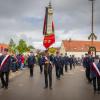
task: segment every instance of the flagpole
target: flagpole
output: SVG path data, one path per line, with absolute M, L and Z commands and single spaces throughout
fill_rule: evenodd
M 52 0 L 49 0 L 49 6 L 51 7 Z M 49 46 L 47 49 L 49 53 Z
M 49 0 L 49 3 L 52 3 L 52 0 Z
M 44 22 L 43 33 L 44 37 L 43 44 L 46 49 L 50 49 L 49 48 L 55 41 L 54 29 L 53 16 L 53 9 L 50 1 L 49 4 L 46 8 L 45 17 Z

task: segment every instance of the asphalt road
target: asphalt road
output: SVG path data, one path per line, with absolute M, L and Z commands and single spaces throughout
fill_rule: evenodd
M 71 71 L 66 72 L 68 73 L 64 73 L 64 76 L 62 76 L 61 80 L 56 80 L 55 73 L 55 69 L 53 69 L 53 89 L 51 90 L 42 88 L 44 87 L 44 75 L 39 73 L 39 68 L 37 65 L 34 70 L 34 77 L 32 78 L 29 77 L 29 70 L 27 69 L 23 70 L 20 74 L 10 80 L 9 88 L 8 90 L 0 89 L 0 100 L 100 100 L 100 95 L 98 94 L 94 95 L 92 87 L 92 85 L 88 83 L 85 77 L 85 73 L 83 68 L 79 66 L 78 66 L 74 69 Z

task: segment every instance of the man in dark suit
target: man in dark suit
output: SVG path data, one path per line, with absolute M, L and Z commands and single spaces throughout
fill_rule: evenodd
M 41 75 L 43 71 L 43 55 L 40 55 L 38 58 L 38 62 L 40 69 L 40 70 Z
M 52 63 L 50 60 L 50 57 L 48 51 L 48 50 L 45 51 L 44 62 L 44 69 L 45 83 L 45 89 L 48 88 L 48 79 L 49 81 L 49 88 L 52 89 L 52 66 L 53 68 Z
M 68 70 L 69 58 L 67 55 L 67 53 L 65 53 L 64 59 L 65 71 L 66 73 Z
M 61 58 L 61 75 L 64 75 L 63 69 L 64 67 L 64 58 L 62 52 L 60 56 Z
M 70 66 L 70 70 L 72 70 L 73 63 L 73 59 L 71 55 L 70 54 L 69 62 Z
M 35 57 L 33 53 L 34 52 L 30 52 L 30 56 L 28 58 L 28 66 L 30 70 L 30 77 L 33 77 L 33 70 L 35 62 Z
M 61 61 L 61 57 L 59 53 L 60 52 L 57 52 L 55 58 L 54 59 L 54 63 L 56 71 L 56 77 L 59 81 L 60 78 L 61 72 L 61 66 L 62 68 Z
M 8 49 L 5 48 L 3 54 L 0 58 L 0 68 L 1 78 L 2 88 L 8 89 L 9 78 L 9 74 L 11 65 L 11 58 L 9 54 L 8 56 Z
M 93 62 L 93 56 L 92 58 L 91 54 L 86 54 L 86 56 L 83 61 L 83 65 L 85 69 L 86 75 L 86 77 L 89 83 L 91 83 L 92 79 L 91 81 L 90 72 L 91 62 Z
M 100 94 L 100 75 L 98 73 L 100 73 L 100 61 L 99 61 L 99 56 L 96 55 L 96 57 L 95 56 L 93 62 L 91 63 L 91 66 L 90 66 L 90 74 L 93 82 L 93 89 L 94 89 L 94 93 L 98 92 L 98 94 Z M 94 67 L 94 64 L 96 65 L 96 67 Z M 93 64 L 93 63 L 95 63 Z M 97 68 L 95 69 L 95 68 Z M 98 69 L 96 70 L 96 69 Z M 98 72 L 97 71 L 98 70 Z

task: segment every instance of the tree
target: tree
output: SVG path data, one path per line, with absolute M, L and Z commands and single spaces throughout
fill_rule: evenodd
M 34 49 L 35 48 L 31 45 L 28 46 L 28 51 L 30 51 Z
M 16 45 L 12 38 L 11 37 L 9 44 L 9 52 L 12 53 L 16 53 Z
M 17 47 L 18 52 L 21 54 L 23 54 L 23 53 L 28 51 L 28 49 L 26 41 L 25 41 L 22 39 L 21 38 Z

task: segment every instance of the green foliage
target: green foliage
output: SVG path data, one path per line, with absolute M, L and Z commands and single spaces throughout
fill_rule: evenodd
M 11 53 L 15 53 L 16 51 L 16 45 L 14 41 L 12 40 L 14 39 L 10 39 L 9 46 L 9 52 Z
M 28 51 L 28 47 L 27 46 L 26 41 L 25 41 L 22 39 L 21 38 L 17 47 L 18 52 L 22 54 L 23 53 Z
M 27 44 L 25 40 L 21 39 L 20 38 L 19 42 L 17 46 L 14 41 L 12 40 L 14 39 L 10 39 L 9 46 L 9 52 L 12 53 L 18 53 L 22 54 L 26 52 L 28 52 L 34 49 L 35 48 L 31 45 L 27 46 Z
M 28 46 L 28 51 L 30 51 L 34 49 L 35 48 L 31 45 Z

